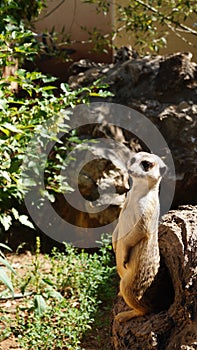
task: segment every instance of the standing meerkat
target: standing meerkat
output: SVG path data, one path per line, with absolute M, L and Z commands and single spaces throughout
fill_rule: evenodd
M 120 294 L 127 304 L 132 310 L 120 313 L 115 317 L 119 322 L 123 322 L 137 316 L 144 315 L 150 311 L 147 305 L 143 304 L 142 296 L 153 281 L 158 271 L 160 263 L 160 258 L 158 240 L 158 225 L 160 209 L 159 198 L 159 187 L 161 179 L 166 170 L 166 166 L 162 160 L 156 155 L 144 152 L 140 152 L 133 156 L 128 166 L 128 170 L 133 181 L 132 188 L 128 193 L 125 203 L 120 213 L 119 220 L 112 237 L 113 247 L 116 257 L 117 270 L 120 277 Z

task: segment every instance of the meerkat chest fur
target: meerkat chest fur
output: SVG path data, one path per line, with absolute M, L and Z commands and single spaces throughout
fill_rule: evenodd
M 160 257 L 158 239 L 158 225 L 160 208 L 159 201 L 159 186 L 157 183 L 154 187 L 147 191 L 143 191 L 143 186 L 139 192 L 139 187 L 137 194 L 135 190 L 131 191 L 132 202 L 132 206 L 134 209 L 134 218 L 135 222 L 130 234 L 135 236 L 135 231 L 141 238 L 137 244 L 131 248 L 129 259 L 126 267 L 133 270 L 133 289 L 140 299 L 145 291 L 152 283 L 158 271 L 160 263 Z
M 149 189 L 146 182 L 143 187 L 143 182 L 134 181 L 132 190 L 129 193 L 124 207 L 120 215 L 119 222 L 119 234 L 116 252 L 116 257 L 118 272 L 122 278 L 129 268 L 131 272 L 131 281 L 133 290 L 137 297 L 141 298 L 145 291 L 151 284 L 158 271 L 160 260 L 158 240 L 159 201 L 158 193 L 159 191 L 159 184 L 157 183 Z

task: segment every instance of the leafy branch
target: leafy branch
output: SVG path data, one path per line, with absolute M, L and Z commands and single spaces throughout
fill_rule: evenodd
M 146 2 L 146 4 L 144 1 L 140 0 L 136 0 L 136 2 L 140 4 L 145 8 L 146 8 L 151 11 L 155 14 L 157 15 L 158 19 L 165 22 L 168 26 L 169 22 L 170 24 L 174 24 L 175 26 L 180 28 L 184 30 L 186 32 L 195 35 L 197 35 L 197 31 L 193 29 L 192 28 L 185 25 L 179 21 L 173 19 L 173 16 L 167 15 L 167 16 L 163 13 L 158 10 L 158 9 L 150 5 Z M 172 9 L 172 11 L 175 11 L 175 9 Z
M 127 1 L 125 5 L 120 4 L 119 2 L 115 2 L 115 12 L 116 22 L 112 32 L 107 34 L 103 35 L 103 48 L 108 40 L 108 45 L 110 45 L 112 41 L 121 36 L 124 31 L 133 35 L 136 40 L 136 43 L 139 47 L 139 51 L 142 52 L 148 48 L 154 51 L 158 51 L 163 46 L 167 46 L 167 39 L 166 41 L 167 32 L 165 26 L 175 33 L 175 35 L 188 44 L 195 46 L 183 34 L 197 35 L 197 31 L 189 25 L 184 23 L 188 18 L 192 19 L 192 15 L 197 14 L 197 6 L 195 1 L 191 0 L 172 0 L 168 1 L 164 0 L 147 0 L 149 1 L 140 0 L 132 1 Z M 99 12 L 103 12 L 104 16 L 112 7 L 112 2 L 108 2 L 108 7 L 104 6 L 103 1 L 91 0 L 86 1 L 82 0 L 83 2 L 96 5 Z M 102 44 L 102 32 L 100 32 L 100 38 L 97 33 L 97 40 L 94 40 L 96 31 L 94 28 L 89 35 L 89 42 L 98 43 L 98 39 L 100 48 Z M 158 25 L 164 28 L 164 30 L 158 30 Z

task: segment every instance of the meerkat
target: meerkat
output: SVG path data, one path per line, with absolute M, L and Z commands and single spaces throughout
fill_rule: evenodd
M 117 225 L 113 233 L 112 238 L 113 247 L 116 257 L 117 270 L 120 277 L 120 293 L 131 310 L 119 313 L 116 318 L 119 322 L 123 322 L 135 317 L 144 315 L 151 311 L 143 302 L 142 298 L 144 293 L 153 281 L 158 271 L 160 263 L 160 258 L 158 240 L 158 224 L 160 211 L 159 194 L 159 187 L 161 179 L 167 168 L 161 158 L 156 155 L 144 152 L 140 152 L 135 154 L 128 165 L 128 171 L 132 179 L 132 188 L 128 193 L 123 207 L 121 211 Z

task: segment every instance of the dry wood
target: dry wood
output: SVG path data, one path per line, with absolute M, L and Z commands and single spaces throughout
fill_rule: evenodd
M 5 80 L 6 79 L 10 77 L 15 76 L 16 72 L 18 68 L 18 59 L 16 59 L 10 56 L 8 60 L 8 61 L 13 62 L 10 65 L 6 66 L 3 67 L 3 72 L 2 76 Z M 18 83 L 15 81 L 11 81 L 10 83 L 10 87 L 12 91 L 18 91 Z
M 196 272 L 197 251 L 196 247 L 197 243 L 197 206 L 186 205 L 181 207 L 177 210 L 170 211 L 167 215 L 164 216 L 159 228 L 159 243 L 161 258 L 161 264 L 159 272 L 146 294 L 146 299 L 157 311 L 143 317 L 136 318 L 124 323 L 120 323 L 114 320 L 114 317 L 117 313 L 129 309 L 121 297 L 117 297 L 113 310 L 112 333 L 112 350 L 150 350 L 148 349 L 166 350 L 178 349 L 185 350 L 197 350 L 197 286 Z

